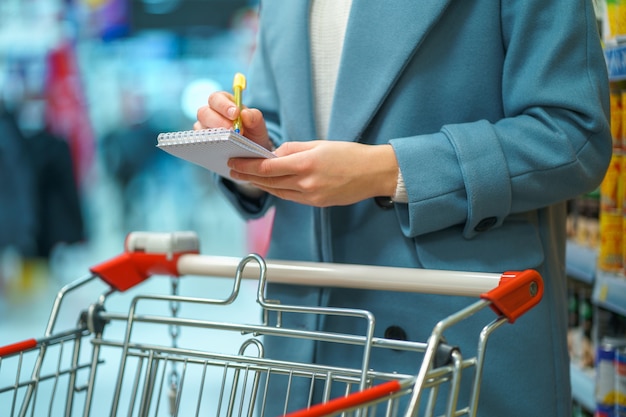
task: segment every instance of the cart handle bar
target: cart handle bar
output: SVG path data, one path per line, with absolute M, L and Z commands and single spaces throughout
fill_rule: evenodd
M 509 321 L 513 322 L 540 301 L 543 293 L 543 280 L 536 270 L 499 273 L 468 272 L 329 263 L 284 261 L 271 260 L 266 263 L 267 282 L 317 286 L 341 287 L 480 297 L 491 302 L 492 309 L 498 314 L 506 316 Z M 169 275 L 173 276 L 194 275 L 217 277 L 234 277 L 241 262 L 240 258 L 199 255 L 199 246 L 194 232 L 159 233 L 134 232 L 127 236 L 124 251 L 121 255 L 90 268 L 91 272 L 118 291 L 125 291 L 153 275 Z M 258 279 L 260 275 L 260 265 L 250 262 L 241 275 L 245 278 Z

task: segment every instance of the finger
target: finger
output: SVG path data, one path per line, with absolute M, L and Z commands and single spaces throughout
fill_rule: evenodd
M 263 134 L 267 132 L 265 126 L 264 120 L 261 111 L 257 109 L 243 108 L 241 112 L 242 123 L 243 123 L 249 135 L 253 135 L 257 136 Z
M 304 194 L 303 190 L 299 189 L 294 182 L 294 176 L 283 176 L 281 177 L 253 177 L 248 183 L 261 190 L 270 193 L 282 199 L 294 201 L 301 201 Z
M 282 157 L 294 154 L 312 149 L 315 145 L 316 141 L 301 142 L 291 141 L 283 143 L 280 147 L 276 149 L 274 153 L 278 156 Z
M 237 178 L 248 180 L 258 178 L 258 181 L 263 181 L 264 178 L 278 177 L 295 175 L 298 164 L 293 161 L 287 160 L 291 158 L 286 157 L 284 158 L 271 158 L 267 159 L 261 158 L 231 158 L 228 162 L 228 167 L 238 175 L 247 176 L 244 178 Z
M 232 120 L 225 117 L 217 112 L 209 106 L 206 105 L 199 108 L 197 112 L 197 120 L 194 125 L 194 128 L 198 127 L 199 129 L 210 128 L 222 128 L 229 129 L 232 125 Z
M 244 135 L 267 149 L 272 149 L 272 145 L 269 139 L 266 125 L 261 111 L 253 108 L 244 108 L 241 112 L 242 123 L 244 128 Z
M 252 174 L 240 173 L 241 172 L 231 170 L 229 174 L 232 179 L 249 183 L 264 190 L 281 190 L 293 189 L 289 181 L 293 177 L 289 176 L 269 177 L 263 177 Z
M 229 92 L 222 91 L 212 93 L 209 97 L 208 102 L 209 107 L 222 116 L 232 121 L 238 117 L 239 113 L 237 106 L 235 105 L 234 98 Z
M 261 190 L 273 195 L 282 200 L 287 200 L 310 206 L 319 207 L 327 207 L 333 204 L 332 202 L 319 196 L 313 194 L 309 194 L 300 190 L 285 188 L 267 187 L 255 184 L 255 186 Z

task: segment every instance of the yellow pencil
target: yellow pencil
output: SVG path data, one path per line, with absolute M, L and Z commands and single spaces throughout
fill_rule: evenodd
M 236 73 L 234 77 L 233 84 L 233 91 L 236 105 L 238 109 L 239 113 L 237 118 L 233 124 L 233 130 L 237 133 L 243 133 L 241 118 L 242 100 L 242 92 L 246 87 L 246 79 L 244 75 L 240 73 Z

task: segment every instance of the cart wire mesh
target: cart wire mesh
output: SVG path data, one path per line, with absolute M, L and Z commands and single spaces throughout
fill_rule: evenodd
M 286 305 L 265 297 L 266 284 L 275 276 L 287 275 L 292 283 L 309 274 L 318 281 L 327 273 L 348 277 L 354 272 L 364 281 L 363 268 L 342 266 L 336 270 L 319 265 L 271 263 L 254 254 L 238 260 L 198 255 L 197 236 L 188 232 L 153 234 L 137 232 L 128 236 L 124 254 L 91 268 L 91 273 L 63 287 L 56 297 L 44 336 L 0 348 L 0 416 L 258 416 L 269 416 L 267 409 L 282 410 L 281 414 L 293 417 L 336 415 L 356 416 L 439 415 L 441 409 L 446 416 L 476 415 L 487 342 L 492 332 L 507 322 L 512 322 L 539 301 L 543 289 L 541 278 L 535 271 L 497 275 L 497 285 L 475 302 L 438 322 L 427 341 L 405 341 L 374 337 L 375 317 L 367 310 Z M 267 337 L 357 346 L 362 354 L 359 367 L 335 366 L 266 357 L 264 341 Z M 283 314 L 348 317 L 364 323 L 365 332 L 349 334 L 286 327 L 282 323 Z M 460 347 L 446 343 L 445 332 L 487 307 L 497 313 L 476 335 L 476 356 L 463 357 Z M 371 369 L 371 351 L 379 349 L 410 352 L 419 368 L 418 373 Z M 64 302 L 74 293 L 83 301 L 83 289 L 94 286 L 101 289 L 94 301 L 80 310 L 74 327 L 63 331 L 55 331 Z M 177 289 L 182 276 L 207 282 L 206 277 L 230 277 L 221 296 L 181 295 Z M 258 304 L 258 320 L 240 316 L 240 299 Z M 461 375 L 471 380 L 469 401 L 459 401 Z M 254 295 L 241 293 L 244 278 L 256 278 Z M 146 291 L 144 285 L 129 289 L 155 275 L 154 287 L 171 291 Z M 387 273 L 421 273 L 388 267 Z M 269 312 L 276 316 L 275 322 L 269 321 Z M 281 395 L 275 394 L 278 385 Z

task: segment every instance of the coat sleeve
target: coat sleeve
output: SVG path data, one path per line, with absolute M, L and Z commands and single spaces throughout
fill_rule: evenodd
M 503 1 L 501 14 L 502 40 L 505 50 L 502 79 L 502 96 L 503 118 L 492 121 L 485 120 L 445 125 L 437 132 L 417 137 L 391 139 L 405 180 L 409 201 L 407 205 L 397 205 L 403 232 L 408 238 L 463 224 L 465 238 L 471 238 L 481 232 L 501 225 L 507 216 L 548 206 L 592 190 L 601 182 L 611 157 L 611 136 L 609 122 L 609 91 L 607 73 L 592 6 L 588 1 L 565 2 L 558 1 Z

